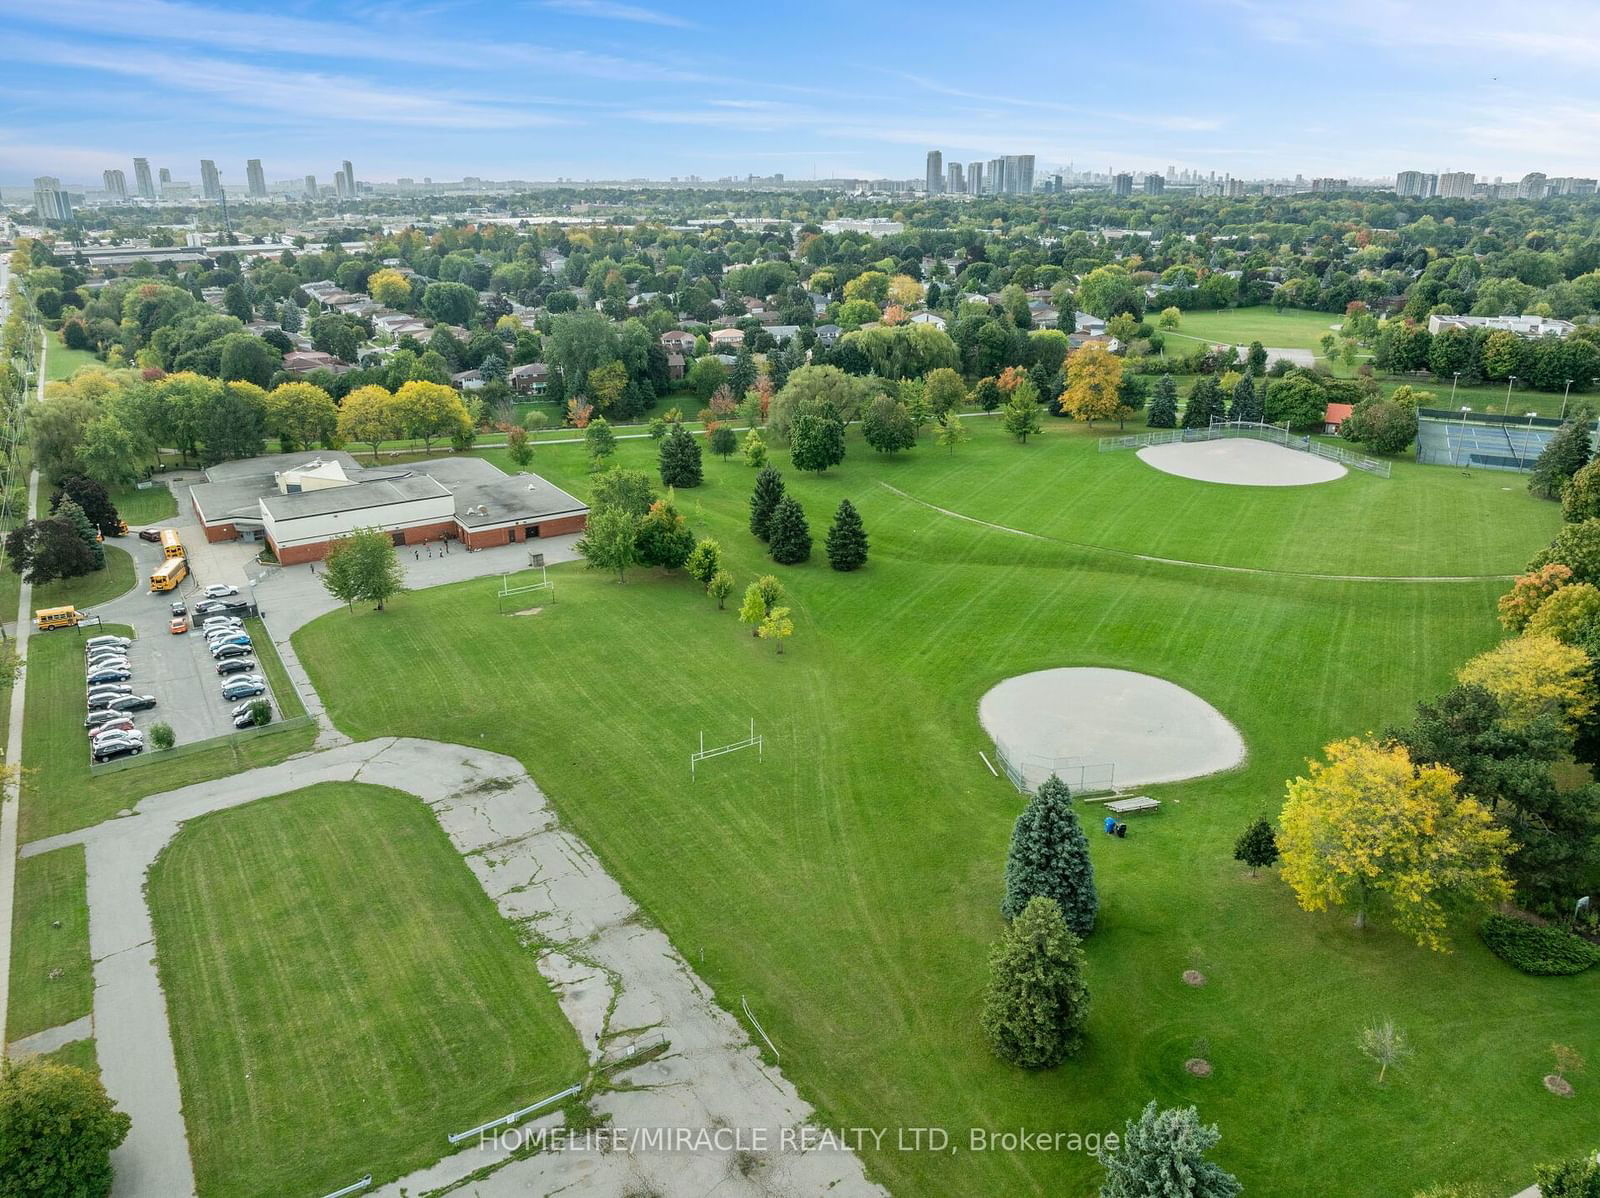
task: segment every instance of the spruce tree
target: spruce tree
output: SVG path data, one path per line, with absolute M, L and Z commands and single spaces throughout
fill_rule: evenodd
M 690 488 L 699 486 L 703 480 L 701 448 L 697 440 L 676 422 L 661 443 L 658 465 L 661 480 L 664 486 Z
M 785 495 L 774 510 L 769 526 L 769 551 L 774 561 L 780 564 L 796 564 L 810 559 L 812 540 L 803 510 L 793 497 Z
M 1249 866 L 1253 877 L 1261 868 L 1270 866 L 1278 860 L 1279 854 L 1274 832 L 1265 816 L 1258 816 L 1246 829 L 1236 842 L 1233 857 L 1237 860 Z
M 981 1025 L 993 1051 L 999 1058 L 1025 1068 L 1047 1068 L 1056 1065 L 1081 1048 L 1090 995 L 1082 977 L 1083 957 L 1079 940 L 1067 925 L 1055 901 L 1040 895 L 1027 905 L 990 950 L 990 978 L 981 1015 Z
M 1169 1198 L 1181 1194 L 1185 1198 L 1234 1198 L 1243 1191 L 1238 1180 L 1204 1156 L 1221 1138 L 1215 1125 L 1202 1126 L 1195 1107 L 1160 1110 L 1152 1099 L 1137 1119 L 1126 1122 L 1125 1133 L 1114 1147 L 1101 1148 L 1096 1157 L 1107 1173 L 1098 1198 Z
M 785 487 L 780 473 L 772 466 L 764 466 L 758 473 L 750 500 L 750 529 L 755 536 L 764 541 L 769 538 L 769 527 L 773 512 L 785 496 Z
M 1191 390 L 1182 418 L 1182 427 L 1186 429 L 1197 428 L 1209 428 L 1212 416 L 1217 416 L 1222 397 L 1221 388 L 1215 377 L 1207 375 L 1200 378 Z
M 1252 422 L 1257 419 L 1253 414 L 1255 402 L 1255 388 L 1252 376 L 1247 372 L 1240 379 L 1233 389 L 1228 417 L 1233 422 Z
M 1162 377 L 1156 385 L 1150 405 L 1147 420 L 1148 427 L 1166 429 L 1176 428 L 1177 422 L 1177 387 L 1170 374 Z
M 1054 773 L 1038 789 L 1016 821 L 1007 858 L 1002 915 L 1013 920 L 1035 896 L 1045 896 L 1056 902 L 1069 928 L 1081 938 L 1093 932 L 1098 908 L 1098 900 L 1087 840 L 1071 802 L 1070 790 Z
M 79 504 L 70 498 L 64 498 L 54 508 L 54 518 L 62 521 L 72 528 L 77 537 L 82 541 L 89 552 L 93 563 L 92 569 L 97 570 L 105 566 L 104 548 L 97 531 Z
M 1592 458 L 1593 411 L 1581 406 L 1553 435 L 1536 461 L 1529 483 L 1529 491 L 1540 498 L 1559 499 L 1563 486 Z
M 826 551 L 830 564 L 835 571 L 848 572 L 859 568 L 867 561 L 868 547 L 868 538 L 858 512 L 848 499 L 842 499 L 826 537 Z

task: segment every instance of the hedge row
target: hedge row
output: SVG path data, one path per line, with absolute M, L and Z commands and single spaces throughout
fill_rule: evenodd
M 1554 927 L 1536 925 L 1498 914 L 1489 917 L 1480 928 L 1480 935 L 1489 948 L 1504 961 L 1525 973 L 1544 976 L 1578 974 L 1600 962 L 1600 948 L 1576 935 Z

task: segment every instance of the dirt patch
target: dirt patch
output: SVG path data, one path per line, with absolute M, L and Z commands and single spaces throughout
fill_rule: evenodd
M 1544 1076 L 1543 1081 L 1544 1087 L 1554 1095 L 1565 1098 L 1571 1098 L 1574 1094 L 1573 1086 L 1564 1078 L 1553 1074 Z
M 509 614 L 515 616 L 533 616 L 541 613 L 544 610 L 542 606 L 519 610 Z
M 1194 969 L 1188 969 L 1183 972 L 1182 979 L 1185 984 L 1194 987 L 1204 987 L 1207 983 L 1207 977 L 1201 972 Z
M 1201 1058 L 1191 1058 L 1185 1062 L 1184 1067 L 1186 1072 L 1195 1077 L 1204 1078 L 1211 1076 L 1212 1072 L 1212 1066 L 1210 1062 Z

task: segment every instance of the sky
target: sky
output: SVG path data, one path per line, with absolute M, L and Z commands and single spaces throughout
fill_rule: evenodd
M 586 0 L 0 0 L 0 184 L 25 185 L 40 173 L 95 187 L 108 166 L 132 176 L 133 155 L 197 183 L 199 158 L 215 158 L 226 184 L 243 185 L 246 158 L 262 158 L 268 179 L 331 178 L 341 160 L 352 159 L 358 179 L 603 179 L 674 176 L 921 177 L 928 148 L 960 162 L 1031 151 L 1040 169 L 1197 169 L 1246 177 L 1389 176 L 1402 169 L 1475 171 L 1479 176 L 1600 175 L 1600 27 L 1592 0 L 1461 0 L 1445 5 L 1404 0 L 1123 0 L 1119 3 L 918 0 L 916 5 Z

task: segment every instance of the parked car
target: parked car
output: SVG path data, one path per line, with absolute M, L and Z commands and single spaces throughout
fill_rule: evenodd
M 133 727 L 131 723 L 126 727 L 111 725 L 104 726 L 90 735 L 91 745 L 98 746 L 112 741 L 123 740 L 143 744 L 145 740 L 144 734 Z
M 86 670 L 91 671 L 105 668 L 128 667 L 130 663 L 128 655 L 122 651 L 109 650 L 94 653 L 86 662 Z
M 245 704 L 245 710 L 236 712 L 233 716 L 233 726 L 237 729 L 243 729 L 256 726 L 258 722 L 254 713 L 251 709 L 252 704 Z M 259 721 L 263 724 L 270 721 L 270 712 L 266 721 Z
M 138 755 L 143 752 L 144 748 L 143 744 L 129 741 L 114 741 L 95 746 L 91 750 L 92 760 L 96 763 L 101 763 L 124 756 Z
M 230 632 L 208 638 L 208 643 L 213 650 L 226 645 L 252 646 L 252 640 L 248 634 Z
M 251 672 L 257 669 L 257 663 L 252 659 L 245 657 L 221 659 L 216 666 L 216 671 L 219 676 L 226 676 Z
M 157 544 L 160 540 L 160 530 L 153 528 L 145 528 L 139 530 L 137 535 L 140 540 Z
M 206 619 L 201 626 L 203 631 L 209 635 L 213 631 L 224 630 L 238 632 L 243 631 L 243 622 L 233 617 L 212 616 Z
M 131 686 L 124 684 L 99 684 L 89 689 L 87 697 L 92 698 L 101 695 L 112 697 L 133 693 Z
M 220 600 L 204 600 L 194 605 L 194 612 L 197 616 L 201 616 L 228 612 L 228 604 Z
M 226 681 L 221 686 L 221 696 L 228 701 L 235 701 L 264 694 L 267 688 L 264 679 L 258 675 L 243 675 Z
M 135 725 L 131 716 L 125 713 L 109 710 L 95 715 L 103 715 L 109 718 L 98 719 L 92 724 L 86 725 L 91 740 L 102 732 L 118 728 L 133 729 Z
M 173 616 L 187 616 L 187 609 L 185 603 L 181 601 L 175 601 L 170 606 L 170 611 Z
M 86 684 L 92 684 L 106 682 L 125 682 L 131 678 L 131 670 L 124 668 L 106 668 L 93 671 L 86 678 Z
M 123 636 L 111 634 L 104 634 L 89 638 L 85 642 L 85 648 L 86 652 L 100 647 L 111 646 L 122 648 L 127 648 L 132 642 L 130 638 Z
M 129 718 L 126 713 L 106 708 L 101 708 L 87 712 L 84 724 L 85 729 L 95 729 L 112 722 Z
M 203 595 L 209 599 L 220 599 L 239 594 L 238 589 L 232 585 L 220 583 L 214 583 L 204 588 Z
M 152 695 L 139 695 L 135 694 L 114 698 L 107 705 L 108 709 L 125 712 L 139 710 L 147 710 L 157 706 L 157 699 Z
M 234 658 L 247 657 L 254 651 L 249 645 L 224 644 L 210 650 L 215 661 L 222 661 Z
M 174 635 L 180 635 L 186 633 L 189 629 L 189 623 L 186 615 L 176 615 L 169 621 L 169 631 Z

